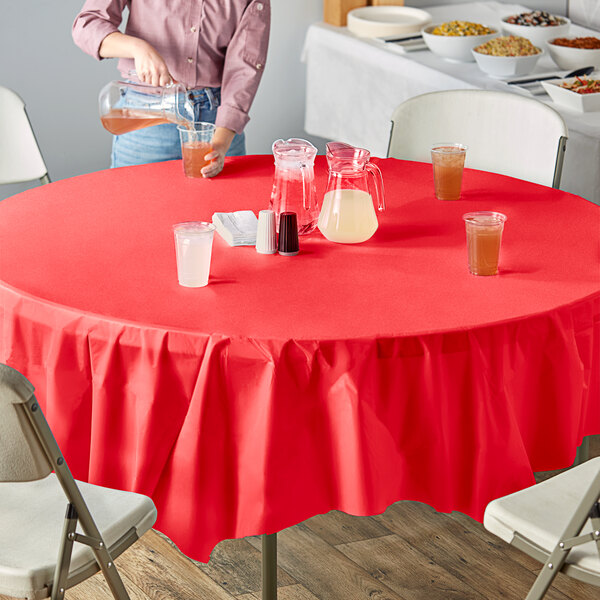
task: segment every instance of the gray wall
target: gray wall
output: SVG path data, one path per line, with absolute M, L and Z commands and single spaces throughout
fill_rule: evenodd
M 23 97 L 51 176 L 55 180 L 107 168 L 109 164 L 111 137 L 100 125 L 97 110 L 97 93 L 106 82 L 119 77 L 115 60 L 96 61 L 74 46 L 71 36 L 71 23 L 83 4 L 83 0 L 0 0 L 0 84 L 12 88 Z M 251 112 L 252 119 L 247 127 L 248 153 L 270 153 L 272 141 L 278 138 L 307 137 L 303 129 L 303 120 L 305 97 L 304 66 L 299 59 L 306 30 L 310 23 L 322 20 L 323 0 L 271 0 L 273 16 L 269 57 L 263 80 Z M 566 0 L 523 0 L 526 4 L 565 14 Z M 406 5 L 422 6 L 463 1 L 459 0 L 407 0 Z M 0 200 L 32 185 L 0 186 Z M 324 146 L 323 140 L 309 137 L 322 152 Z

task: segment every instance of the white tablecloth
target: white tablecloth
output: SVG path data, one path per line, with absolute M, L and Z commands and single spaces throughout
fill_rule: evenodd
M 346 29 L 320 23 L 309 27 L 304 48 L 303 59 L 307 66 L 307 92 L 305 128 L 308 133 L 332 140 L 342 141 L 368 149 L 376 156 L 386 156 L 391 123 L 390 118 L 395 107 L 406 99 L 420 94 L 447 89 L 492 89 L 523 93 L 501 81 L 489 77 L 473 63 L 453 63 L 446 61 L 426 50 L 408 53 L 375 40 L 356 37 Z M 547 95 L 535 97 L 554 107 L 564 118 L 569 129 L 569 137 L 560 188 L 600 204 L 600 112 L 579 113 L 554 105 Z M 469 20 L 500 27 L 502 17 L 527 10 L 523 5 L 492 2 L 473 2 L 462 4 L 428 7 L 435 23 L 456 19 Z M 549 56 L 540 57 L 533 74 L 559 71 Z M 575 35 L 599 35 L 592 30 L 573 25 L 570 32 Z

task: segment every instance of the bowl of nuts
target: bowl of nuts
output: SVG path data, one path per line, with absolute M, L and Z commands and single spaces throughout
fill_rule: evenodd
M 544 48 L 548 41 L 558 37 L 567 35 L 570 28 L 570 21 L 567 17 L 557 16 L 551 14 L 545 11 L 536 10 L 506 17 L 502 19 L 502 28 L 505 34 L 528 38 L 535 46 Z
M 423 39 L 430 50 L 441 57 L 452 62 L 473 62 L 472 48 L 494 37 L 499 33 L 496 29 L 477 23 L 462 21 L 453 21 L 445 23 L 427 26 L 421 30 Z
M 548 50 L 551 57 L 560 68 L 566 70 L 571 70 L 589 66 L 593 66 L 597 69 L 600 69 L 600 39 L 597 37 L 561 37 L 548 41 Z
M 500 36 L 476 47 L 471 51 L 480 69 L 492 77 L 500 78 L 527 75 L 532 71 L 540 57 L 544 54 L 543 50 L 533 44 L 526 38 L 514 36 Z

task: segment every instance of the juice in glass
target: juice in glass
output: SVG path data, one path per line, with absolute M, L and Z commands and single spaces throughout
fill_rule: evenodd
M 211 223 L 203 222 L 183 222 L 173 226 L 175 240 L 178 280 L 180 285 L 186 287 L 203 287 L 208 284 L 215 226 Z
M 215 125 L 211 123 L 201 122 L 194 122 L 190 127 L 180 126 L 178 128 L 180 135 L 183 168 L 186 176 L 192 178 L 202 178 L 201 169 L 212 161 L 208 161 L 203 157 L 212 151 L 212 140 L 215 129 Z
M 433 169 L 435 193 L 436 198 L 442 200 L 459 200 L 461 192 L 462 177 L 466 152 L 466 146 L 461 144 L 449 143 L 441 143 L 433 146 L 431 150 Z
M 465 220 L 469 269 L 472 274 L 485 276 L 496 275 L 498 271 L 499 254 L 504 224 L 506 216 L 500 213 L 494 212 L 482 211 L 463 215 L 463 219 Z
M 211 144 L 207 142 L 195 141 L 182 143 L 182 155 L 184 171 L 187 177 L 197 178 L 202 177 L 201 169 L 209 163 L 212 161 L 208 161 L 203 157 L 212 151 Z

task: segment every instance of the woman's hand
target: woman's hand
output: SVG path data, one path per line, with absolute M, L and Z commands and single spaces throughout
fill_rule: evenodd
M 142 40 L 138 40 L 142 43 L 136 45 L 133 55 L 135 63 L 136 74 L 141 82 L 154 86 L 164 86 L 173 83 L 173 79 L 165 62 L 160 54 L 149 44 Z
M 119 32 L 115 32 L 106 36 L 102 42 L 99 52 L 101 57 L 108 58 L 121 57 L 134 59 L 137 78 L 142 82 L 154 86 L 166 86 L 174 81 L 164 60 L 154 47 L 142 39 Z
M 221 127 L 217 127 L 213 136 L 212 143 L 212 151 L 205 156 L 205 160 L 211 160 L 210 164 L 206 165 L 201 171 L 204 178 L 210 178 L 219 174 L 223 168 L 225 156 L 236 133 L 229 129 Z

